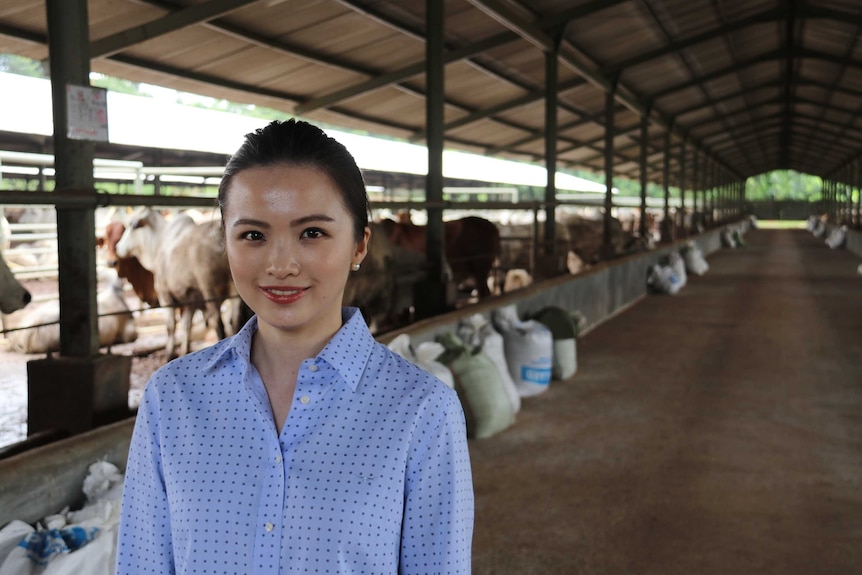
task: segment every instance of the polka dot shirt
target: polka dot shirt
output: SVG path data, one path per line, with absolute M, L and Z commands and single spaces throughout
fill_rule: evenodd
M 164 365 L 151 377 L 139 409 L 127 465 L 117 559 L 117 574 L 333 574 L 457 574 L 470 572 L 473 519 L 473 491 L 463 412 L 455 391 L 375 341 L 356 308 L 344 308 L 344 324 L 317 357 L 305 360 L 298 375 L 294 402 L 279 436 L 263 383 L 250 361 L 250 341 L 258 326 L 254 317 L 237 335 Z

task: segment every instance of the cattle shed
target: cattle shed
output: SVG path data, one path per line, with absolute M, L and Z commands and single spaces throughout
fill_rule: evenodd
M 589 332 L 580 342 L 579 375 L 526 403 L 516 426 L 497 437 L 472 443 L 478 515 L 473 549 L 475 573 L 848 573 L 862 571 L 862 500 L 857 489 L 862 470 L 860 408 L 858 256 L 862 176 L 862 45 L 862 4 L 852 0 L 0 0 L 0 51 L 42 61 L 54 86 L 52 137 L 0 132 L 0 149 L 55 155 L 56 191 L 27 193 L 26 201 L 58 206 L 61 354 L 46 366 L 46 380 L 75 369 L 91 394 L 113 389 L 125 366 L 100 353 L 96 335 L 94 213 L 95 207 L 156 200 L 133 196 L 116 199 L 95 189 L 92 158 L 141 159 L 154 166 L 214 165 L 214 157 L 181 150 L 149 150 L 101 141 L 100 136 L 70 137 L 66 89 L 98 100 L 88 89 L 92 72 L 272 109 L 330 126 L 426 145 L 429 171 L 424 180 L 430 270 L 425 292 L 434 300 L 441 290 L 443 213 L 454 206 L 443 201 L 442 151 L 447 148 L 544 165 L 549 173 L 581 168 L 605 175 L 607 190 L 602 205 L 608 230 L 616 177 L 640 181 L 644 210 L 648 183 L 663 187 L 665 221 L 669 221 L 671 195 L 706 231 L 681 230 L 710 257 L 714 273 L 698 279 L 676 298 L 645 297 L 644 274 L 659 258 L 684 244 L 668 229 L 658 250 L 602 264 L 582 276 L 553 279 L 453 315 L 428 318 L 405 331 L 420 340 L 430 339 L 467 315 L 514 303 L 526 309 L 557 303 L 589 309 Z M 35 519 L 79 499 L 78 487 L 92 458 L 106 457 L 122 464 L 132 420 L 125 420 L 0 461 L 1 525 L 12 518 Z M 791 169 L 823 178 L 823 209 L 830 229 L 848 224 L 847 250 L 832 251 L 800 230 L 751 230 L 748 251 L 720 249 L 719 235 L 728 225 L 744 234 L 745 179 L 776 169 Z M 559 205 L 554 178 L 549 175 L 540 208 L 551 222 Z M 196 206 L 200 198 L 161 198 L 160 202 Z M 552 226 L 546 226 L 545 255 L 553 256 Z

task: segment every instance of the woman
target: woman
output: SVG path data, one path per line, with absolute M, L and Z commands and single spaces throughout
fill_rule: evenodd
M 245 143 L 229 160 L 218 192 L 227 254 L 237 291 L 256 315 L 234 336 L 162 366 L 150 379 L 139 409 L 127 465 L 117 563 L 118 574 L 163 573 L 297 574 L 320 573 L 469 573 L 471 560 L 473 494 L 463 412 L 456 394 L 435 378 L 407 362 L 373 339 L 359 311 L 340 306 L 348 275 L 359 268 L 371 242 L 365 185 L 352 157 L 343 146 L 307 122 L 273 122 L 246 137 Z

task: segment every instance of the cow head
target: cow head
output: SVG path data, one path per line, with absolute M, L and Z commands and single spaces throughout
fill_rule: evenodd
M 24 286 L 17 281 L 0 253 L 0 312 L 8 314 L 23 308 L 31 301 L 31 294 Z
M 134 213 L 128 225 L 116 245 L 115 254 L 120 258 L 136 257 L 144 268 L 154 272 L 156 267 L 157 255 L 161 237 L 161 231 L 165 225 L 165 220 L 159 213 L 148 208 L 142 208 Z

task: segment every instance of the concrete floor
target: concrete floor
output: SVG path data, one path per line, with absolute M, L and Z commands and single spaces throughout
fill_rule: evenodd
M 514 427 L 491 439 L 471 440 L 476 500 L 474 574 L 636 574 L 640 575 L 831 574 L 862 573 L 862 277 L 856 272 L 860 259 L 845 250 L 833 251 L 805 230 L 752 230 L 746 236 L 747 248 L 713 253 L 707 275 L 694 278 L 677 296 L 651 296 L 582 337 L 578 343 L 579 372 L 571 381 L 553 382 L 546 394 L 526 399 Z

